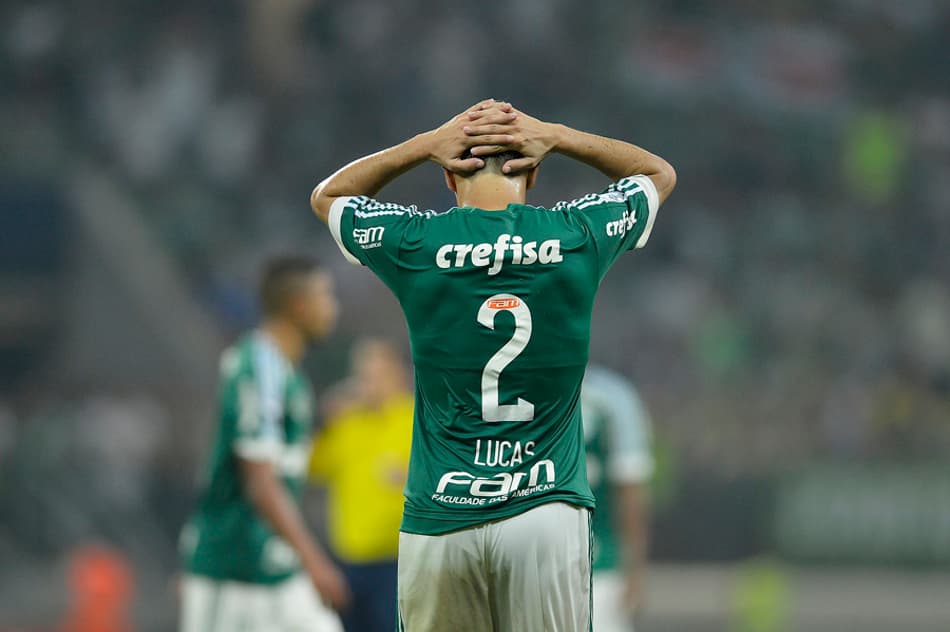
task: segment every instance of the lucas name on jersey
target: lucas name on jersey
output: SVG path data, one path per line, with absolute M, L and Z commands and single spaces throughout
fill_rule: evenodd
M 548 458 L 534 463 L 528 471 L 500 472 L 490 476 L 481 476 L 465 471 L 450 471 L 442 475 L 431 498 L 440 503 L 456 505 L 488 505 L 553 489 L 556 483 L 555 463 Z M 522 464 L 525 457 L 535 456 L 536 442 L 477 439 L 474 448 L 473 465 L 481 467 L 499 467 L 514 468 Z
M 465 244 L 445 244 L 438 249 L 435 256 L 436 265 L 441 269 L 462 268 L 469 262 L 476 267 L 488 267 L 488 275 L 496 275 L 501 271 L 508 253 L 512 253 L 509 260 L 512 265 L 525 265 L 561 263 L 564 259 L 560 251 L 561 243 L 559 239 L 552 239 L 541 241 L 525 241 L 521 235 L 500 234 L 495 243 Z

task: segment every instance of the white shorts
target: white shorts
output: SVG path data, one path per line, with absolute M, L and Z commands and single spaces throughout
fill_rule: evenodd
M 536 507 L 516 516 L 448 534 L 434 536 L 400 533 L 398 583 L 398 600 L 401 630 L 415 632 L 589 632 L 591 584 L 590 511 L 560 501 Z
M 263 585 L 229 581 L 221 581 L 197 575 L 184 575 L 182 585 L 182 604 L 179 632 L 234 632 L 238 630 L 249 632 L 342 632 L 342 625 L 336 613 L 324 604 L 306 576 L 299 574 L 277 585 Z
M 613 571 L 598 571 L 593 574 L 593 597 L 592 602 L 593 632 L 632 632 L 634 628 L 632 615 L 624 602 L 624 578 L 621 573 Z

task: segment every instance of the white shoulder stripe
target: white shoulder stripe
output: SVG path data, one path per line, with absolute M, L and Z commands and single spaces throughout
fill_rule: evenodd
M 259 331 L 256 337 L 253 357 L 254 371 L 258 393 L 257 398 L 261 425 L 258 437 L 280 437 L 280 432 L 278 422 L 283 413 L 283 391 L 286 375 L 285 362 L 269 337 Z
M 642 190 L 640 186 L 636 185 L 635 187 L 627 189 L 620 189 L 596 196 L 594 199 L 586 201 L 576 205 L 576 209 L 582 209 L 599 204 L 614 203 L 624 202 L 631 197 Z
M 658 193 L 652 180 L 647 175 L 638 175 L 630 177 L 629 179 L 638 183 L 646 195 L 648 204 L 648 216 L 646 226 L 640 236 L 636 244 L 636 248 L 641 248 L 645 246 L 650 237 L 659 207 Z
M 405 206 L 395 203 L 383 202 L 364 196 L 357 196 L 350 199 L 349 205 L 353 210 L 355 216 L 364 219 L 382 216 L 396 216 L 407 215 L 415 217 L 419 216 L 428 218 L 437 214 L 431 210 L 421 211 L 414 205 Z
M 363 219 L 384 216 L 388 216 L 395 215 L 399 216 L 404 215 L 423 215 L 417 211 L 409 210 L 392 210 L 386 210 L 368 211 L 357 210 L 354 212 L 355 216 Z
M 243 459 L 256 462 L 268 462 L 276 465 L 279 460 L 281 451 L 281 445 L 279 441 L 273 438 L 261 439 L 254 439 L 244 438 L 236 441 L 234 448 L 236 453 Z
M 642 192 L 647 199 L 647 212 L 646 225 L 635 245 L 636 249 L 645 246 L 650 237 L 659 206 L 658 192 L 652 180 L 647 175 L 635 175 L 623 178 L 610 186 L 602 193 L 592 193 L 571 201 L 561 201 L 554 205 L 551 210 L 561 211 L 569 209 L 582 210 L 601 204 L 620 203 L 625 202 L 635 195 Z
M 388 207 L 382 206 L 377 210 L 370 211 L 357 209 L 354 212 L 355 216 L 361 218 L 371 218 L 380 216 L 395 215 L 399 216 L 404 215 L 416 216 L 429 218 L 437 214 L 433 211 L 429 210 L 423 212 L 413 207 Z
M 359 259 L 349 252 L 342 239 L 341 230 L 342 217 L 344 209 L 350 201 L 355 198 L 350 197 L 339 197 L 332 203 L 328 217 L 328 226 L 333 237 L 336 243 L 346 260 L 352 264 L 357 265 L 362 265 Z
M 615 186 L 620 189 L 627 188 L 641 184 L 641 174 L 636 174 L 622 178 L 615 183 Z

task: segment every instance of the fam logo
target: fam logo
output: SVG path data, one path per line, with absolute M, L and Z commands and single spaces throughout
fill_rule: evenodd
M 609 236 L 623 236 L 636 225 L 636 217 L 635 213 L 628 211 L 624 211 L 620 219 L 606 223 L 606 234 Z
M 364 250 L 380 247 L 384 232 L 384 227 L 377 226 L 363 229 L 353 229 L 353 235 L 354 241 Z
M 547 458 L 535 463 L 528 472 L 500 472 L 490 477 L 477 476 L 467 471 L 444 472 L 431 499 L 444 502 L 454 502 L 445 496 L 447 489 L 451 486 L 454 492 L 458 488 L 472 497 L 491 497 L 524 496 L 553 488 L 556 483 L 555 463 Z M 527 478 L 527 487 L 523 486 Z

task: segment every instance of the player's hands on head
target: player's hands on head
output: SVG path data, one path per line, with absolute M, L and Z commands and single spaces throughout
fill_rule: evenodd
M 330 606 L 339 611 L 346 609 L 350 605 L 351 595 L 349 587 L 341 572 L 329 560 L 308 565 L 307 572 L 313 585 L 320 595 Z
M 484 166 L 484 161 L 478 157 L 462 158 L 468 151 L 480 146 L 491 147 L 502 147 L 515 140 L 511 135 L 500 130 L 517 117 L 510 104 L 489 99 L 476 104 L 451 119 L 438 128 L 428 133 L 430 142 L 429 151 L 431 159 L 450 171 L 461 173 L 476 171 Z M 496 126 L 489 130 L 475 134 L 469 132 L 473 114 L 485 125 Z M 494 152 L 483 152 L 479 155 L 486 155 L 504 150 L 499 149 Z
M 507 161 L 503 167 L 504 173 L 515 173 L 536 167 L 553 149 L 556 144 L 555 126 L 539 120 L 511 107 L 510 113 L 515 115 L 510 121 L 500 122 L 487 111 L 482 108 L 470 115 L 471 122 L 466 128 L 466 134 L 474 138 L 483 138 L 490 135 L 505 135 L 511 138 L 510 142 L 494 144 L 480 144 L 470 150 L 474 156 L 484 156 L 506 151 L 517 151 L 524 157 Z

